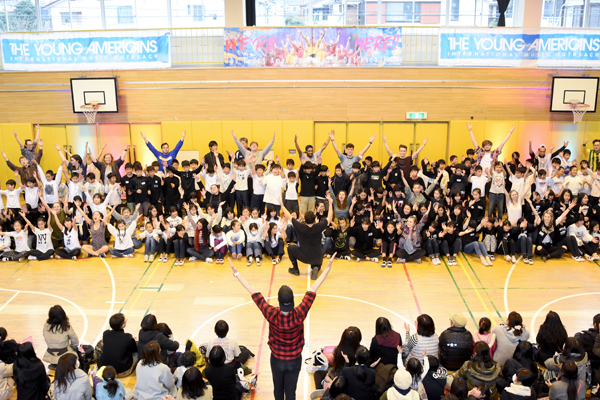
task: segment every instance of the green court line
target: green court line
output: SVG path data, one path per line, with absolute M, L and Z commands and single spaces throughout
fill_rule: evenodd
M 174 263 L 169 270 L 165 277 L 158 288 L 158 289 L 155 295 L 152 299 L 144 315 L 144 317 L 148 314 L 153 304 L 153 303 L 167 280 L 174 267 Z
M 28 264 L 30 260 L 28 260 L 23 263 L 10 275 L 4 280 L 3 284 L 6 283 L 7 283 L 8 279 L 9 279 L 22 269 L 24 266 Z
M 148 266 L 144 272 L 140 277 L 137 283 L 135 284 L 127 298 L 123 304 L 119 311 L 121 314 L 123 310 L 131 297 L 146 274 L 152 265 L 153 263 L 157 261 L 157 259 L 156 258 L 153 262 L 148 264 Z
M 143 290 L 160 290 L 162 286 L 163 285 L 156 287 L 141 287 L 138 289 Z
M 475 326 L 478 326 L 477 322 L 476 322 L 472 312 L 471 311 L 454 277 L 448 266 L 445 258 L 441 257 L 439 258 L 443 260 L 443 261 L 446 268 L 451 277 L 453 282 L 454 282 L 455 286 L 459 293 L 473 321 Z
M 464 252 L 460 252 L 465 260 L 478 281 L 481 288 L 482 288 L 486 295 L 488 299 L 491 303 L 501 321 L 503 318 L 494 303 L 486 289 L 484 288 L 482 283 L 477 274 L 471 265 Z

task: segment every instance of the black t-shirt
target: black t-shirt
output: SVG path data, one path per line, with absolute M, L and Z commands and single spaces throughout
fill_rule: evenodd
M 292 217 L 292 224 L 298 238 L 299 246 L 290 246 L 288 249 L 288 253 L 293 251 L 296 258 L 302 262 L 309 264 L 316 265 L 322 264 L 323 259 L 322 242 L 322 233 L 327 227 L 328 223 L 326 219 L 324 219 L 310 227 L 306 224 L 301 222 Z
M 216 367 L 209 365 L 204 372 L 206 378 L 213 388 L 213 400 L 238 400 L 238 396 L 236 388 L 236 376 L 237 376 L 235 367 L 231 364 L 226 364 L 220 367 Z
M 354 226 L 351 231 L 350 235 L 356 238 L 355 250 L 372 250 L 374 245 L 374 239 L 380 237 L 381 237 L 381 232 L 373 227 L 373 225 L 369 225 L 368 229 L 366 231 L 362 228 L 362 224 L 357 225 L 359 226 Z
M 345 232 L 339 229 L 332 230 L 332 236 L 331 234 L 334 249 L 339 250 L 349 250 L 349 242 L 348 238 L 349 234 L 349 228 L 347 228 Z
M 481 199 L 477 201 L 471 205 L 468 206 L 468 209 L 471 214 L 471 219 L 476 221 L 479 222 L 482 220 L 485 215 L 486 209 L 486 202 L 484 198 L 479 198 Z
M 133 191 L 131 187 L 131 183 L 135 175 L 130 176 L 126 175 L 124 175 L 121 179 L 120 185 L 124 188 L 125 188 L 126 194 L 126 199 L 127 203 L 132 203 L 134 202 L 133 197 L 133 193 L 129 194 L 130 190 L 132 193 Z

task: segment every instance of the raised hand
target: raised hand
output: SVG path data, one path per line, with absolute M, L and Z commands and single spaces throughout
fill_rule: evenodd
M 231 132 L 233 137 L 236 138 L 237 138 L 237 135 L 235 131 L 233 129 Z
M 472 124 L 466 123 L 468 124 L 466 124 L 469 131 L 473 130 L 472 129 Z
M 59 144 L 55 143 L 54 142 L 54 146 L 57 151 L 61 151 L 61 146 Z

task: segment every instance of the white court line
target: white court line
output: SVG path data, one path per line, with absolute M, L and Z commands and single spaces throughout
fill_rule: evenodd
M 94 345 L 99 342 L 103 335 L 104 331 L 108 325 L 109 321 L 114 309 L 116 294 L 116 288 L 114 276 L 110 267 L 104 258 L 100 258 L 106 267 L 108 271 L 111 280 L 112 288 L 112 295 L 110 303 L 110 308 L 105 321 L 98 335 L 95 340 L 92 344 Z
M 583 293 L 566 296 L 556 299 L 544 305 L 539 309 L 536 312 L 533 316 L 532 319 L 530 326 L 531 333 L 531 337 L 535 337 L 536 336 L 535 329 L 535 321 L 541 312 L 546 308 L 555 303 L 566 299 L 583 296 L 590 295 L 600 295 L 600 292 L 590 292 L 586 293 Z
M 70 300 L 63 297 L 48 293 L 39 292 L 31 291 L 22 291 L 7 289 L 0 288 L 0 291 L 5 291 L 21 293 L 32 294 L 43 295 L 56 298 L 64 301 L 69 303 L 76 308 L 78 312 L 82 315 L 84 322 L 84 327 L 82 333 L 80 337 L 80 341 L 83 342 L 88 330 L 88 321 L 87 317 L 82 308 Z
M 0 311 L 2 311 L 19 293 L 21 292 L 17 291 L 1 308 L 0 306 Z
M 508 285 L 512 274 L 519 261 L 522 259 L 522 254 L 517 260 L 517 262 L 513 264 L 510 270 L 505 281 L 504 290 L 504 304 L 506 317 L 508 318 L 509 313 L 510 313 L 508 305 Z

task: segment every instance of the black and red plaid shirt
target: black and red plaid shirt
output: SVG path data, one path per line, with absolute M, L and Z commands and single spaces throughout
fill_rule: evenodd
M 251 297 L 263 314 L 265 318 L 269 323 L 269 335 L 268 344 L 274 357 L 281 360 L 288 361 L 293 360 L 301 356 L 302 350 L 305 343 L 304 338 L 304 321 L 316 297 L 316 292 L 307 291 L 301 303 L 285 316 L 281 311 L 279 307 L 269 305 L 260 292 L 254 293 Z

